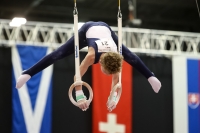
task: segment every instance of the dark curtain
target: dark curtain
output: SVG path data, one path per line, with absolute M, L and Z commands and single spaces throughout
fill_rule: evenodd
M 133 132 L 136 133 L 173 133 L 173 119 L 172 88 L 172 64 L 171 59 L 163 57 L 154 57 L 142 55 L 140 55 L 140 57 L 149 68 L 156 76 L 161 82 L 162 83 L 162 87 L 159 93 L 158 94 L 154 93 L 154 92 L 150 85 L 145 77 L 141 75 L 138 71 L 134 69 L 133 72 L 134 77 L 133 80 Z
M 53 80 L 53 107 L 52 111 L 53 115 L 52 129 L 52 133 L 91 133 L 92 129 L 91 124 L 92 126 L 91 117 L 91 110 L 92 108 L 90 104 L 90 109 L 84 112 L 77 107 L 73 105 L 70 101 L 68 96 L 68 92 L 69 88 L 74 81 L 73 80 L 75 72 L 75 63 L 74 54 L 70 56 L 55 63 L 54 67 Z M 91 81 L 91 68 L 89 68 L 89 69 L 83 77 L 82 80 L 86 82 L 92 86 Z M 86 54 L 84 51 L 84 53 L 80 52 L 80 63 Z M 84 92 L 88 98 L 88 92 L 85 87 L 84 89 L 83 87 Z
M 12 84 L 12 71 L 11 54 L 11 48 L 4 47 L 0 47 L 0 133 L 11 133 L 12 121 L 12 109 L 11 111 L 12 107 L 12 94 L 11 88 Z

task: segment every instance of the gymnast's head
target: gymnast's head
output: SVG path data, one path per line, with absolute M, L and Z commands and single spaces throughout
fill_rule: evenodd
M 121 71 L 122 66 L 123 56 L 118 53 L 114 52 L 109 52 L 102 54 L 100 58 L 100 61 L 99 62 L 101 66 L 101 70 L 104 74 L 108 75 L 111 74 L 115 74 Z

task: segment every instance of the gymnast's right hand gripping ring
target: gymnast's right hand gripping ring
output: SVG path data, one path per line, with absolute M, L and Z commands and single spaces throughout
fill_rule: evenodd
M 78 107 L 78 104 L 74 99 L 72 95 L 72 92 L 76 85 L 75 84 L 74 82 L 70 87 L 68 93 L 70 101 L 76 106 Z M 91 102 L 93 98 L 93 93 L 92 89 L 89 84 L 85 83 L 87 82 L 82 82 L 82 85 L 86 87 L 89 91 L 89 93 L 90 95 L 88 100 L 87 101 L 88 106 Z

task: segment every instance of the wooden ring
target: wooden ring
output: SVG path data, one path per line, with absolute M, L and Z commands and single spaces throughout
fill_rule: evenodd
M 75 86 L 74 82 L 70 87 L 68 93 L 70 101 L 76 106 L 78 107 L 78 104 L 74 99 L 72 95 L 72 92 L 75 87 Z M 88 100 L 87 101 L 88 106 L 91 102 L 93 98 L 93 93 L 92 89 L 89 84 L 85 83 L 87 82 L 82 82 L 82 85 L 86 87 L 89 91 L 90 96 Z

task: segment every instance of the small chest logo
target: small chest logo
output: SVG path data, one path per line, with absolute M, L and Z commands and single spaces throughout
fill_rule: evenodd
M 112 39 L 105 38 L 103 39 L 102 39 L 95 41 L 96 43 L 98 48 L 98 52 L 116 52 L 117 50 L 117 48 L 113 41 L 110 40 Z

